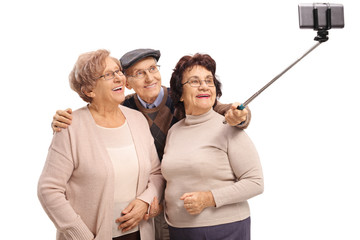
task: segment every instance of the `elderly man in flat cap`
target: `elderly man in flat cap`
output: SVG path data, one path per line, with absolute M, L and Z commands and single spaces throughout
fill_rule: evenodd
M 181 119 L 185 117 L 183 113 L 176 111 L 169 94 L 169 89 L 161 85 L 161 77 L 158 62 L 161 55 L 160 50 L 148 49 L 136 49 L 125 54 L 121 57 L 120 61 L 127 79 L 126 88 L 135 90 L 134 94 L 127 95 L 123 105 L 142 112 L 148 121 L 149 125 L 155 144 L 160 161 L 161 161 L 163 156 L 167 133 L 171 126 Z M 218 113 L 225 115 L 225 119 L 230 125 L 245 129 L 249 124 L 251 116 L 250 110 L 247 108 L 241 111 L 236 109 L 239 103 L 227 104 L 222 104 L 218 102 L 214 109 Z M 53 130 L 57 132 L 71 124 L 71 114 L 72 110 L 69 108 L 65 110 L 58 110 L 54 116 L 52 125 Z M 169 239 L 168 227 L 164 218 L 163 214 L 155 216 L 156 240 L 162 240 Z M 149 215 L 152 216 L 159 213 Z

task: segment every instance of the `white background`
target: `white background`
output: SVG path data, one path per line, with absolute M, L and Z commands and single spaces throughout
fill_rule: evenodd
M 69 107 L 76 109 L 86 104 L 69 88 L 68 75 L 79 54 L 102 48 L 108 49 L 116 57 L 136 48 L 149 48 L 160 49 L 162 54 L 159 62 L 164 85 L 168 86 L 172 69 L 183 54 L 209 53 L 217 62 L 217 72 L 223 84 L 223 96 L 220 100 L 225 103 L 236 101 L 242 102 L 313 46 L 316 31 L 299 29 L 297 6 L 301 2 L 292 0 L 224 1 L 201 0 L 161 1 L 21 1 L 4 1 L 0 2 L 1 114 L 1 165 L 0 169 L 1 199 L 1 239 L 55 239 L 55 228 L 41 207 L 36 194 L 37 182 L 43 166 L 52 136 L 50 125 L 55 111 Z M 332 2 L 343 3 L 345 12 L 345 29 L 330 29 L 329 41 L 321 45 L 250 104 L 253 118 L 247 132 L 255 143 L 261 158 L 265 177 L 265 193 L 250 200 L 252 222 L 252 240 L 272 239 L 283 240 L 310 239 L 360 239 L 359 152 L 360 121 L 359 106 L 359 56 L 360 2 L 355 0 Z

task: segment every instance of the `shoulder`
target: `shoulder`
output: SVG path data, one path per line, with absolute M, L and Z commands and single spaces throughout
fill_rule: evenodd
M 129 94 L 125 96 L 125 101 L 130 99 L 134 98 L 135 94 L 136 93 L 131 93 L 133 94 Z
M 127 107 L 128 106 L 119 105 L 119 107 L 124 114 L 132 115 L 137 116 L 141 116 L 139 115 L 143 116 L 143 115 L 140 111 Z
M 127 119 L 128 121 L 137 122 L 143 124 L 147 123 L 146 124 L 147 128 L 148 126 L 148 125 L 147 121 L 145 117 L 140 111 L 130 108 L 126 106 L 119 106 L 121 110 Z
M 247 136 L 244 130 L 238 127 L 234 126 L 230 126 L 229 124 L 225 124 L 223 123 L 224 119 L 224 116 L 219 113 L 214 111 L 211 124 L 213 129 L 213 130 L 218 132 L 217 134 L 225 137 L 229 139 L 239 137 L 247 137 Z
M 88 107 L 86 106 L 84 106 L 80 108 L 75 110 L 75 111 L 72 112 L 72 116 L 77 116 L 75 117 L 82 116 L 86 115 L 88 111 Z
M 184 126 L 185 124 L 185 118 L 182 119 L 173 124 L 169 130 L 169 132 L 171 131 L 175 131 L 175 130 L 180 128 Z
M 85 106 L 80 108 L 73 111 L 72 114 L 72 122 L 70 126 L 68 127 L 73 127 L 73 129 L 76 125 L 76 129 L 77 128 L 83 125 L 85 121 L 86 122 L 89 121 L 89 116 L 90 118 L 91 114 L 88 109 L 87 105 Z
M 130 108 L 136 109 L 137 107 L 136 108 L 135 97 L 135 93 L 131 94 L 130 94 L 126 96 L 124 102 L 121 104 L 123 105 Z

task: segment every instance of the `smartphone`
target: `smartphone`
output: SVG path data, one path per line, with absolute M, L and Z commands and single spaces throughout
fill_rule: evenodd
M 317 8 L 318 22 L 318 28 L 327 28 L 327 22 L 326 13 L 327 9 L 331 9 L 331 28 L 344 28 L 344 9 L 342 4 L 322 3 L 303 3 L 298 5 L 299 19 L 299 24 L 300 28 L 310 28 L 315 30 L 319 30 L 314 25 L 314 14 L 313 10 Z

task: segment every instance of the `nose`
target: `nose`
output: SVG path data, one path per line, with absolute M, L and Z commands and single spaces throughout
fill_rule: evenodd
M 118 73 L 114 72 L 114 81 L 119 81 L 125 79 L 125 75 L 119 75 Z
M 200 84 L 199 88 L 202 89 L 207 89 L 208 87 L 208 86 L 205 82 L 205 80 L 200 80 Z
M 146 75 L 145 77 L 145 81 L 150 82 L 152 82 L 154 78 L 154 75 L 148 71 L 146 71 L 148 70 L 144 71 Z

